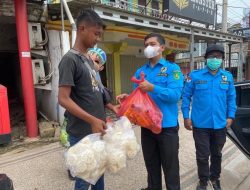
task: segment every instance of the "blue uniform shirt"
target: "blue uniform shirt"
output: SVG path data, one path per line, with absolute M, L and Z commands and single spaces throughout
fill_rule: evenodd
M 203 69 L 191 72 L 189 76 L 185 85 L 183 93 L 182 110 L 184 119 L 190 118 L 189 111 L 190 113 L 190 105 L 192 100 L 192 105 L 191 118 L 193 127 L 200 128 L 207 128 L 220 129 L 226 127 L 226 118 L 235 118 L 236 106 L 236 96 L 233 78 L 230 72 L 220 69 L 217 71 L 216 75 L 212 75 L 207 67 Z
M 177 104 L 181 96 L 183 85 L 183 76 L 178 65 L 165 60 L 165 59 L 161 58 L 157 64 L 153 67 L 151 67 L 149 62 L 140 68 L 136 71 L 135 76 L 139 80 L 141 71 L 143 71 L 145 75 L 145 80 L 149 81 L 150 83 L 154 84 L 154 88 L 152 92 L 148 92 L 149 96 L 153 99 L 163 114 L 162 128 L 164 128 L 177 126 L 178 114 L 178 108 Z M 133 86 L 136 87 L 137 85 Z

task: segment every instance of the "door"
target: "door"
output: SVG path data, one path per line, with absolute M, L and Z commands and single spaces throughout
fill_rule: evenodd
M 231 129 L 227 131 L 227 135 L 250 160 L 250 81 L 246 81 L 246 82 L 237 83 L 235 84 L 237 96 L 237 110 L 234 123 L 231 127 Z

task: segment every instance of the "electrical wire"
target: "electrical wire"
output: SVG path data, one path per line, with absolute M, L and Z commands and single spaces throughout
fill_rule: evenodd
M 234 25 L 232 23 L 231 21 L 233 20 L 230 19 L 229 17 L 227 21 L 230 25 Z M 216 14 L 222 18 L 222 14 L 220 13 L 218 13 Z M 230 20 L 231 20 L 230 22 L 229 20 Z M 235 21 L 233 21 L 233 22 L 234 22 Z
M 239 22 L 233 19 L 228 17 L 227 20 L 228 18 L 227 22 L 231 25 L 236 24 L 234 23 L 239 23 Z M 221 17 L 223 16 L 221 15 L 220 15 Z
M 250 6 L 248 5 L 242 0 L 240 0 L 246 7 Z
M 42 28 L 45 34 L 45 39 L 41 42 L 36 42 L 36 45 L 39 46 L 44 46 L 45 48 L 46 53 L 48 56 L 49 69 L 49 73 L 46 76 L 39 78 L 39 80 L 38 84 L 46 84 L 47 81 L 51 79 L 51 78 L 54 73 L 54 69 L 53 71 L 51 57 L 50 53 L 48 49 L 48 45 L 49 39 L 47 30 L 44 27 Z
M 244 15 L 239 13 L 235 11 L 230 7 L 229 7 L 228 11 L 235 15 L 236 16 L 244 17 Z
M 245 17 L 242 15 L 241 17 L 238 13 L 238 15 L 234 12 L 232 12 L 229 8 L 228 11 L 231 15 L 233 14 L 236 18 L 240 18 L 240 22 L 239 20 L 238 23 L 243 21 L 241 20 Z M 230 17 L 229 16 L 229 18 L 230 18 Z M 234 19 L 234 18 L 233 17 L 233 19 Z
M 227 7 L 235 8 L 244 9 L 250 9 L 250 6 L 243 7 L 239 6 L 234 6 L 228 5 Z M 222 6 L 222 4 L 217 3 L 217 5 Z
M 43 83 L 45 83 L 49 80 L 51 79 L 51 78 L 54 73 L 54 71 L 52 67 L 52 63 L 50 55 L 48 48 L 48 46 L 45 46 L 45 49 L 48 56 L 48 62 L 50 67 L 49 68 L 49 74 L 44 77 L 43 77 L 39 79 L 39 83 L 45 84 Z
M 230 18 L 228 18 L 227 22 L 231 25 L 235 25 L 233 23 L 239 23 L 237 22 L 236 22 Z M 222 14 L 220 13 L 218 13 L 216 14 L 222 18 Z M 232 22 L 232 21 L 233 21 L 234 22 Z
M 43 41 L 39 42 L 35 41 L 37 42 L 35 42 L 37 46 L 43 46 L 47 44 L 48 42 L 48 35 L 47 31 L 43 26 L 42 28 L 45 34 L 45 39 Z
M 228 20 L 228 23 L 231 25 L 239 23 L 242 23 L 242 18 L 243 20 L 244 16 L 239 14 L 240 13 L 236 13 L 236 12 L 231 9 L 233 8 L 228 8 L 228 12 L 231 14 L 233 14 L 237 17 L 239 17 L 240 15 L 241 19 L 240 21 L 235 20 L 235 18 L 230 18 L 228 15 L 228 19 L 227 17 Z M 218 12 L 220 11 L 218 10 L 217 14 L 221 16 L 222 16 L 222 13 Z M 222 9 L 219 10 L 222 12 Z M 220 5 L 222 4 L 217 4 Z

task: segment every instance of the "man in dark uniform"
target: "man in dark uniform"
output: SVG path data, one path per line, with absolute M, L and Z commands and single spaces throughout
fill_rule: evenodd
M 206 62 L 206 68 L 191 72 L 186 81 L 183 94 L 182 110 L 184 119 L 184 125 L 186 129 L 193 130 L 193 134 L 196 150 L 196 155 L 198 170 L 199 182 L 197 186 L 197 190 L 206 190 L 209 179 L 210 180 L 214 189 L 215 190 L 221 190 L 220 180 L 222 153 L 221 152 L 226 140 L 226 129 L 230 127 L 235 116 L 236 108 L 236 96 L 233 77 L 231 73 L 220 68 L 223 61 L 225 52 L 223 47 L 219 45 L 214 44 L 207 47 L 205 56 Z M 191 103 L 192 101 L 192 107 L 191 118 L 189 113 L 190 111 Z M 209 155 L 211 164 L 209 166 Z

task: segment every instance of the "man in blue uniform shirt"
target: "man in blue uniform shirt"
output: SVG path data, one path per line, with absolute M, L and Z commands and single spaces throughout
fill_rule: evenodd
M 230 127 L 235 116 L 236 108 L 236 97 L 234 83 L 231 73 L 220 68 L 224 58 L 224 47 L 214 44 L 207 47 L 205 57 L 207 66 L 203 69 L 191 72 L 186 81 L 183 93 L 182 109 L 184 120 L 184 125 L 186 129 L 193 130 L 193 134 L 196 150 L 196 155 L 198 170 L 199 182 L 197 186 L 197 190 L 206 190 L 208 181 L 210 180 L 215 190 L 221 190 L 220 181 L 219 182 L 221 170 L 222 149 L 226 141 L 226 129 Z M 192 101 L 191 119 L 190 116 L 190 105 Z M 209 155 L 211 163 L 209 167 Z
M 160 34 L 152 33 L 145 37 L 144 42 L 145 47 L 144 52 L 145 56 L 150 60 L 147 63 L 136 71 L 135 76 L 138 80 L 142 71 L 145 73 L 145 81 L 139 84 L 140 89 L 148 93 L 160 109 L 163 114 L 162 131 L 160 134 L 155 134 L 145 128 L 141 128 L 141 137 L 142 149 L 146 167 L 148 174 L 148 186 L 145 190 L 162 190 L 162 185 L 161 166 L 163 169 L 167 190 L 179 190 L 180 188 L 179 166 L 178 153 L 179 146 L 178 127 L 178 108 L 177 103 L 180 99 L 183 86 L 183 76 L 178 65 L 165 60 L 162 56 L 162 53 L 165 49 L 165 40 Z M 118 101 L 128 95 L 124 94 L 117 97 Z

